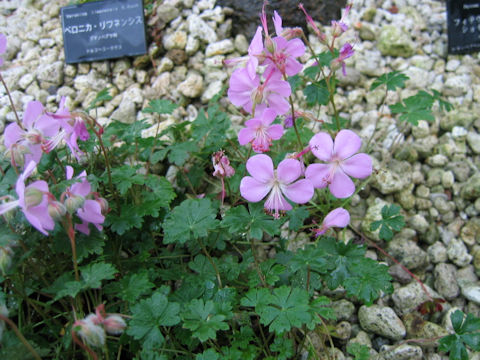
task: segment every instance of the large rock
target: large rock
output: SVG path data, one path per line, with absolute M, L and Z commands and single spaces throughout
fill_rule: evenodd
M 400 28 L 393 25 L 384 25 L 380 31 L 380 33 L 377 46 L 378 48 L 384 56 L 409 57 L 413 55 L 415 51 L 414 44 L 411 39 L 411 38 L 407 33 L 403 32 Z
M 400 319 L 395 313 L 393 309 L 389 307 L 385 307 L 377 305 L 373 305 L 369 307 L 364 305 L 359 308 L 358 316 L 361 327 L 365 330 L 393 340 L 399 340 L 405 337 L 406 333 L 406 330 L 404 325 Z

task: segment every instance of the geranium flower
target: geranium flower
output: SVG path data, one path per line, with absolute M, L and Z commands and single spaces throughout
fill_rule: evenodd
M 332 60 L 333 64 L 333 65 L 338 64 L 340 64 L 342 68 L 342 72 L 345 77 L 346 75 L 346 66 L 344 60 L 352 56 L 355 53 L 351 44 L 347 42 L 342 47 L 339 53 L 339 55 L 336 59 Z
M 347 210 L 343 208 L 336 208 L 327 214 L 323 221 L 322 225 L 319 229 L 314 229 L 315 236 L 317 237 L 326 233 L 330 228 L 335 227 L 344 228 L 349 224 L 350 220 L 350 216 Z
M 321 132 L 313 136 L 309 143 L 312 153 L 319 159 L 327 163 L 315 163 L 308 166 L 305 173 L 305 178 L 311 180 L 315 188 L 323 188 L 327 186 L 333 195 L 338 198 L 346 198 L 352 195 L 355 190 L 355 185 L 349 176 L 362 179 L 368 177 L 372 172 L 372 159 L 365 153 L 356 154 L 361 147 L 362 143 L 360 137 L 350 130 L 343 129 L 336 136 L 334 143 L 328 133 Z
M 46 143 L 48 138 L 55 135 L 59 129 L 59 124 L 50 117 L 44 113 L 44 106 L 38 101 L 30 101 L 27 106 L 23 116 L 22 127 L 15 123 L 11 123 L 5 128 L 4 137 L 4 145 L 13 155 L 18 154 L 24 155 L 23 159 L 16 156 L 12 156 L 16 161 L 20 160 L 19 165 L 27 164 L 31 161 L 38 163 L 42 155 L 42 144 Z M 20 147 L 20 153 L 18 150 Z
M 49 194 L 48 184 L 44 181 L 41 180 L 35 181 L 27 186 L 25 186 L 25 182 L 35 169 L 37 164 L 33 161 L 30 161 L 25 168 L 24 172 L 19 177 L 17 180 L 15 189 L 18 197 L 18 200 L 8 202 L 0 205 L 0 215 L 1 215 L 17 207 L 20 207 L 26 218 L 32 226 L 45 235 L 48 235 L 48 230 L 53 230 L 55 225 L 53 219 L 50 215 L 48 209 L 48 200 Z
M 238 136 L 239 144 L 244 145 L 251 143 L 253 150 L 258 153 L 269 151 L 269 149 L 272 144 L 272 140 L 279 140 L 283 135 L 283 126 L 279 124 L 271 125 L 277 115 L 273 109 L 267 108 L 262 111 L 260 115 L 245 122 L 246 127 L 240 130 Z
M 289 110 L 290 105 L 286 98 L 290 96 L 291 90 L 289 83 L 281 79 L 281 75 L 277 72 L 270 71 L 262 85 L 260 82 L 260 76 L 256 75 L 252 78 L 249 74 L 248 69 L 241 68 L 234 71 L 230 79 L 228 93 L 228 98 L 234 105 L 243 107 L 246 112 L 253 113 L 256 105 L 263 104 L 273 109 L 280 115 L 285 113 Z
M 246 165 L 247 170 L 251 176 L 247 176 L 242 179 L 240 185 L 240 191 L 242 196 L 247 200 L 253 202 L 257 202 L 261 200 L 270 193 L 264 205 L 265 208 L 272 212 L 275 218 L 279 218 L 279 211 L 284 211 L 291 210 L 292 207 L 286 198 L 296 203 L 302 204 L 307 202 L 313 197 L 314 191 L 312 183 L 307 179 L 302 179 L 295 182 L 302 174 L 302 167 L 300 161 L 293 159 L 286 159 L 280 162 L 276 170 L 270 157 L 264 154 L 253 155 L 247 162 Z

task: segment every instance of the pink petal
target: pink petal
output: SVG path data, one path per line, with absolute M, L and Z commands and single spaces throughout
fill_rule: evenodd
M 277 12 L 278 11 L 274 11 L 273 24 L 274 22 L 275 31 L 278 36 L 280 36 L 283 31 L 282 23 L 282 19 Z
M 76 211 L 79 218 L 90 223 L 98 224 L 103 223 L 105 218 L 101 213 L 101 206 L 97 201 L 93 200 L 85 200 L 84 206 Z
M 32 226 L 45 235 L 49 235 L 48 234 L 47 230 L 53 230 L 55 225 L 54 221 L 51 217 L 48 212 L 47 206 L 45 201 L 45 203 L 40 205 L 23 210 L 25 216 Z
M 69 165 L 67 165 L 66 168 L 66 179 L 69 180 L 72 178 L 74 171 L 74 169 Z
M 329 134 L 324 132 L 320 132 L 313 136 L 309 142 L 310 147 L 313 154 L 319 159 L 323 161 L 330 161 L 332 155 L 333 149 L 333 142 Z
M 301 176 L 301 164 L 298 160 L 292 159 L 285 159 L 278 164 L 277 171 L 277 177 L 280 182 L 286 185 L 291 183 L 297 179 Z
M 82 224 L 75 224 L 75 229 L 81 232 L 86 235 L 89 235 L 90 233 L 89 227 L 88 224 L 90 223 L 83 221 Z
M 354 132 L 350 130 L 344 129 L 337 134 L 335 139 L 334 146 L 334 153 L 341 159 L 345 159 L 351 156 L 360 150 L 361 144 L 362 146 L 362 141 L 360 137 Z
M 26 109 L 23 115 L 23 124 L 24 124 L 26 128 L 32 128 L 34 123 L 38 117 L 42 114 L 44 108 L 41 102 L 37 101 L 30 101 L 27 105 Z
M 263 27 L 259 26 L 258 26 L 255 34 L 252 40 L 248 49 L 248 53 L 250 56 L 255 55 L 259 55 L 263 50 L 262 28 Z
M 76 183 L 72 185 L 70 191 L 71 189 L 72 194 L 77 195 L 83 196 L 84 197 L 91 193 L 91 186 L 89 182 L 88 182 L 85 177 L 81 182 Z
M 254 139 L 255 134 L 254 130 L 250 127 L 245 127 L 240 130 L 238 134 L 238 140 L 241 146 L 248 144 Z
M 292 201 L 296 203 L 302 204 L 307 202 L 313 197 L 314 193 L 314 189 L 313 185 L 309 179 L 303 179 L 289 185 L 284 189 L 284 193 L 287 198 Z
M 253 202 L 257 202 L 263 199 L 268 193 L 271 189 L 271 185 L 259 181 L 249 176 L 245 176 L 247 177 L 242 178 L 240 185 L 240 192 L 242 196 L 247 200 Z
M 271 193 L 265 202 L 264 207 L 267 209 L 275 212 L 275 216 L 277 216 L 279 210 L 287 211 L 292 209 L 292 207 L 284 197 L 280 189 L 276 187 Z
M 269 183 L 273 179 L 274 175 L 274 170 L 273 163 L 270 157 L 266 155 L 262 154 L 258 154 L 251 157 L 247 160 L 246 166 L 247 170 L 251 176 L 260 182 L 265 183 Z
M 292 57 L 300 57 L 304 55 L 306 49 L 304 44 L 302 40 L 297 38 L 288 41 L 285 47 L 285 51 Z
M 25 163 L 33 162 L 37 165 L 39 163 L 43 153 L 41 146 L 41 144 L 30 144 L 28 147 L 30 152 L 29 154 L 25 154 Z
M 280 95 L 275 93 L 272 93 L 268 95 L 267 100 L 269 106 L 274 109 L 280 115 L 282 115 L 289 111 L 290 107 L 290 105 L 288 102 L 284 97 Z
M 329 186 L 330 191 L 335 197 L 340 198 L 346 198 L 352 195 L 355 190 L 355 186 L 353 182 L 342 170 L 338 169 L 335 173 L 332 181 Z
M 279 124 L 275 124 L 275 125 L 270 126 L 267 131 L 272 140 L 276 140 L 280 139 L 283 135 L 284 131 L 283 126 Z
M 342 162 L 341 167 L 346 174 L 352 177 L 362 179 L 367 177 L 371 175 L 372 171 L 372 160 L 370 156 L 364 153 L 360 153 L 353 156 L 347 159 Z
M 53 137 L 59 131 L 60 125 L 58 121 L 54 118 L 50 116 L 43 114 L 36 120 L 35 124 L 35 128 L 41 131 L 42 134 L 46 137 Z
M 285 71 L 288 76 L 293 76 L 297 74 L 303 69 L 303 65 L 294 59 L 292 58 L 290 59 L 288 59 L 286 63 Z
M 342 208 L 336 208 L 327 214 L 323 222 L 323 225 L 328 228 L 333 227 L 338 227 L 342 228 L 347 226 L 349 224 L 350 220 L 350 216 L 347 210 L 346 210 Z
M 35 188 L 45 193 L 49 191 L 48 185 L 45 181 L 41 180 L 37 180 L 29 184 L 26 188 L 27 189 L 31 188 Z
M 315 188 L 323 188 L 329 185 L 327 181 L 330 175 L 330 171 L 331 165 L 329 164 L 320 164 L 316 163 L 308 166 L 305 172 L 305 178 L 310 180 Z
M 288 82 L 280 79 L 281 74 L 277 72 L 274 74 L 279 74 L 277 75 L 273 75 L 267 84 L 265 91 L 269 92 L 273 92 L 278 94 L 284 97 L 289 97 L 291 94 L 291 88 Z
M 17 123 L 11 123 L 5 128 L 4 133 L 4 144 L 6 148 L 10 148 L 13 144 L 17 143 L 25 132 Z
M 263 125 L 270 125 L 275 119 L 277 115 L 274 109 L 270 108 L 266 108 L 261 114 L 261 120 Z

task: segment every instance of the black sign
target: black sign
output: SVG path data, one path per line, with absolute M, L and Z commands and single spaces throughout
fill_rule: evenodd
M 480 0 L 448 0 L 447 3 L 448 40 L 448 52 L 454 54 L 461 54 L 474 52 L 480 50 Z
M 99 60 L 129 56 L 141 55 L 147 53 L 146 44 L 144 18 L 143 4 L 142 0 L 105 0 L 64 7 L 61 10 L 62 28 L 63 34 L 66 63 L 74 63 Z

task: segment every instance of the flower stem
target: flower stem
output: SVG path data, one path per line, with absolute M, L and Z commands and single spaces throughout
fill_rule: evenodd
M 72 328 L 71 334 L 73 341 L 90 355 L 94 360 L 98 360 L 98 357 L 96 353 L 86 345 L 78 339 L 78 338 L 74 329 Z
M 12 98 L 8 88 L 1 73 L 0 74 L 0 80 L 4 86 L 8 97 L 14 113 L 15 114 L 16 120 L 19 126 L 23 128 L 22 124 L 20 120 L 17 112 Z
M 223 286 L 222 285 L 221 277 L 217 267 L 211 256 L 201 240 L 199 239 L 197 239 L 203 251 L 213 267 L 216 274 L 217 279 L 219 286 L 220 290 Z
M 76 250 L 75 232 L 73 228 L 72 220 L 70 215 L 69 215 L 65 218 L 67 218 L 67 225 L 66 230 L 71 244 L 72 252 L 72 257 L 74 269 L 75 276 L 75 280 L 79 282 L 79 275 Z
M 19 339 L 29 351 L 36 360 L 41 360 L 41 358 L 37 352 L 35 350 L 29 343 L 23 335 L 19 330 L 15 323 L 7 317 L 2 314 L 0 314 L 0 320 L 1 320 L 8 324 L 15 333 Z
M 268 286 L 262 273 L 260 267 L 259 262 L 257 258 L 257 255 L 255 250 L 253 238 L 250 237 L 250 240 L 252 255 L 254 259 L 255 267 L 256 270 L 263 287 L 268 288 Z

